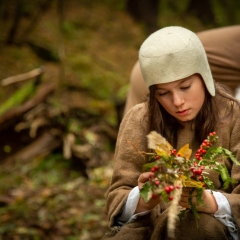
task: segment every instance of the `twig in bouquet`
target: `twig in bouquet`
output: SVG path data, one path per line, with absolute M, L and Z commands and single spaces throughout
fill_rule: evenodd
M 168 217 L 168 235 L 170 238 L 174 238 L 174 236 L 175 224 L 178 217 L 178 204 L 181 197 L 182 191 L 182 184 L 181 180 L 177 180 L 174 182 L 174 186 L 179 186 L 178 190 L 173 192 L 173 199 L 170 204 L 169 208 Z

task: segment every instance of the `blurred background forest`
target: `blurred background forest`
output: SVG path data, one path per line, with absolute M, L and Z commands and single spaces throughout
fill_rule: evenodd
M 240 23 L 240 2 L 236 0 L 204 0 L 200 1 L 188 0 L 177 1 L 173 0 L 52 0 L 1 0 L 0 5 L 0 85 L 0 151 L 1 155 L 0 166 L 0 239 L 28 240 L 32 239 L 77 240 L 99 240 L 107 230 L 108 221 L 105 211 L 105 194 L 109 184 L 112 172 L 115 143 L 129 85 L 128 83 L 131 70 L 138 57 L 138 49 L 145 38 L 152 32 L 160 28 L 171 25 L 178 25 L 189 28 L 193 31 L 198 31 Z

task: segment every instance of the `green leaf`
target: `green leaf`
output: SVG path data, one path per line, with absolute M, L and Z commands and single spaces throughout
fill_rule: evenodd
M 14 107 L 18 106 L 22 103 L 32 94 L 33 94 L 35 88 L 35 84 L 34 81 L 31 81 L 27 83 L 18 90 L 5 102 L 0 106 L 0 115 L 1 115 L 6 112 L 10 109 Z
M 211 160 L 215 159 L 217 155 L 218 156 L 222 154 L 223 154 L 223 152 L 222 147 L 217 146 L 215 147 L 210 147 L 207 151 L 204 157 L 205 158 Z
M 152 198 L 152 187 L 149 182 L 146 182 L 143 186 L 143 187 L 140 191 L 140 195 L 143 199 L 146 203 L 147 202 Z
M 190 207 L 190 208 L 193 213 L 195 217 L 197 226 L 198 226 L 198 219 L 200 218 L 196 207 L 196 204 L 192 202 L 192 195 L 194 191 L 197 191 L 196 198 L 198 203 L 203 204 L 202 197 L 203 189 L 199 188 L 192 188 L 190 192 L 189 191 L 190 197 L 188 199 L 188 203 Z
M 236 184 L 237 182 L 237 181 L 231 178 L 227 178 L 229 179 L 226 179 L 224 183 L 224 187 L 225 189 L 228 188 L 229 184 Z
M 203 188 L 198 188 L 194 189 L 197 191 L 196 197 L 198 204 L 204 204 L 203 199 L 202 201 Z
M 169 195 L 165 192 L 167 191 L 162 191 L 162 192 L 161 196 L 165 203 L 166 201 L 166 203 L 169 202 Z
M 214 187 L 213 182 L 208 178 L 209 177 L 203 176 L 205 184 L 212 190 L 213 188 L 214 190 Z
M 223 148 L 223 150 L 224 154 L 230 158 L 236 165 L 240 165 L 240 164 L 233 154 L 232 153 L 232 152 L 227 149 Z
M 144 172 L 150 171 L 152 168 L 153 167 L 157 164 L 156 160 L 155 162 L 147 163 L 143 165 L 142 170 Z
M 180 213 L 178 215 L 180 221 L 184 220 L 182 219 L 185 218 L 186 214 L 186 210 L 180 210 Z
M 230 176 L 227 169 L 225 165 L 221 165 L 220 168 L 219 167 L 221 177 L 224 182 L 228 179 L 230 178 Z

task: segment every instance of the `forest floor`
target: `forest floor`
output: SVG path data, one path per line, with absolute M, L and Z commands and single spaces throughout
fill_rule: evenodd
M 13 76 L 24 73 L 43 66 L 44 72 L 41 79 L 42 83 L 56 82 L 56 90 L 34 109 L 44 106 L 44 116 L 51 123 L 46 127 L 38 127 L 36 137 L 29 137 L 34 122 L 25 123 L 23 117 L 18 124 L 27 124 L 28 128 L 15 132 L 16 126 L 1 131 L 0 151 L 2 156 L 0 170 L 0 239 L 20 239 L 89 240 L 100 239 L 108 229 L 108 224 L 105 209 L 105 195 L 110 182 L 112 171 L 114 148 L 118 127 L 118 117 L 116 109 L 123 103 L 127 92 L 130 70 L 137 58 L 137 50 L 143 37 L 141 29 L 123 10 L 121 4 L 101 4 L 97 1 L 66 1 L 64 8 L 64 21 L 60 28 L 56 2 L 45 12 L 36 26 L 30 33 L 26 34 L 26 30 L 30 21 L 27 17 L 22 19 L 13 44 L 4 44 L 12 24 L 11 13 L 7 19 L 1 37 L 0 80 Z M 61 131 L 61 143 L 48 154 L 37 154 L 30 158 L 11 157 L 25 148 L 25 152 L 32 152 L 26 148 L 45 131 Z M 72 132 L 76 136 L 78 143 L 92 146 L 85 157 L 71 157 L 67 160 L 63 153 L 63 137 Z M 0 101 L 2 106 L 12 94 L 25 86 L 27 81 L 12 84 L 0 87 Z M 56 58 L 60 56 L 59 51 L 63 52 L 61 65 Z M 95 130 L 101 126 L 110 130 Z M 55 116 L 48 117 L 52 112 L 57 112 Z M 47 53 L 40 50 L 47 49 Z
M 65 1 L 64 10 L 64 20 L 60 26 L 56 2 L 43 14 L 39 22 L 31 32 L 27 32 L 30 14 L 26 15 L 22 20 L 14 39 L 14 44 L 5 44 L 12 22 L 10 11 L 5 23 L 0 39 L 1 43 L 0 80 L 44 66 L 44 73 L 41 81 L 45 83 L 56 82 L 56 91 L 44 100 L 44 118 L 48 117 L 48 125 L 41 128 L 34 137 L 29 137 L 33 124 L 32 120 L 23 123 L 27 126 L 16 133 L 16 126 L 13 126 L 15 136 L 5 131 L 1 138 L 0 145 L 2 157 L 0 165 L 0 239 L 27 240 L 33 239 L 74 240 L 99 240 L 108 229 L 108 222 L 105 210 L 105 195 L 109 185 L 113 167 L 113 158 L 116 139 L 121 113 L 129 86 L 128 82 L 131 69 L 137 59 L 138 49 L 145 36 L 142 25 L 135 23 L 123 8 L 121 1 Z M 29 159 L 11 158 L 16 149 L 20 150 L 33 141 L 44 131 L 54 130 L 61 131 L 60 138 L 60 144 L 49 153 L 43 155 L 39 154 Z M 65 136 L 76 136 L 78 145 L 90 146 L 84 156 L 75 156 L 67 158 L 63 151 Z M 25 82 L 0 87 L 0 102 L 2 106 L 11 94 L 24 87 Z M 195 29 L 199 31 L 203 27 L 196 21 L 191 21 Z M 28 11 L 32 13 L 36 4 L 28 5 Z M 22 143 L 18 138 L 19 134 L 25 139 Z

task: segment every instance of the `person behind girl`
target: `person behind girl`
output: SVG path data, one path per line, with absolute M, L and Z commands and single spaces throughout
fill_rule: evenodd
M 144 81 L 149 89 L 149 97 L 147 101 L 136 105 L 127 112 L 121 123 L 117 140 L 114 161 L 114 170 L 107 196 L 106 207 L 109 219 L 109 226 L 112 231 L 103 238 L 108 239 L 115 239 L 119 240 L 126 239 L 139 240 L 168 239 L 167 230 L 168 205 L 160 197 L 146 202 L 140 197 L 139 191 L 148 180 L 153 176 L 152 172 L 142 172 L 142 166 L 148 161 L 135 150 L 149 152 L 147 145 L 147 135 L 152 131 L 158 132 L 177 150 L 189 142 L 193 157 L 203 140 L 207 137 L 209 133 L 215 131 L 218 136 L 218 145 L 228 149 L 232 152 L 238 161 L 240 160 L 240 107 L 238 101 L 233 97 L 218 83 L 214 82 L 205 51 L 201 42 L 196 34 L 189 30 L 178 26 L 171 26 L 159 30 L 149 36 L 143 43 L 139 51 L 139 61 Z M 202 199 L 205 204 L 197 207 L 200 217 L 197 225 L 193 213 L 189 211 L 184 219 L 176 223 L 175 235 L 176 239 L 235 239 L 239 239 L 240 219 L 240 166 L 234 164 L 228 159 L 222 159 L 228 170 L 231 177 L 236 180 L 238 184 L 232 184 L 227 190 L 223 188 L 223 184 L 217 172 L 209 169 L 209 178 L 214 182 L 215 190 L 211 192 L 207 188 L 203 192 Z M 189 188 L 184 188 L 179 203 L 179 207 L 188 208 Z
M 196 33 L 203 45 L 207 55 L 208 60 L 213 77 L 214 80 L 223 84 L 224 84 L 230 88 L 238 99 L 240 99 L 240 25 L 234 25 L 212 29 L 207 30 Z M 139 61 L 134 64 L 130 76 L 130 86 L 127 97 L 123 115 L 133 106 L 139 103 L 143 102 L 144 97 L 148 93 L 148 89 L 144 81 L 141 73 Z

